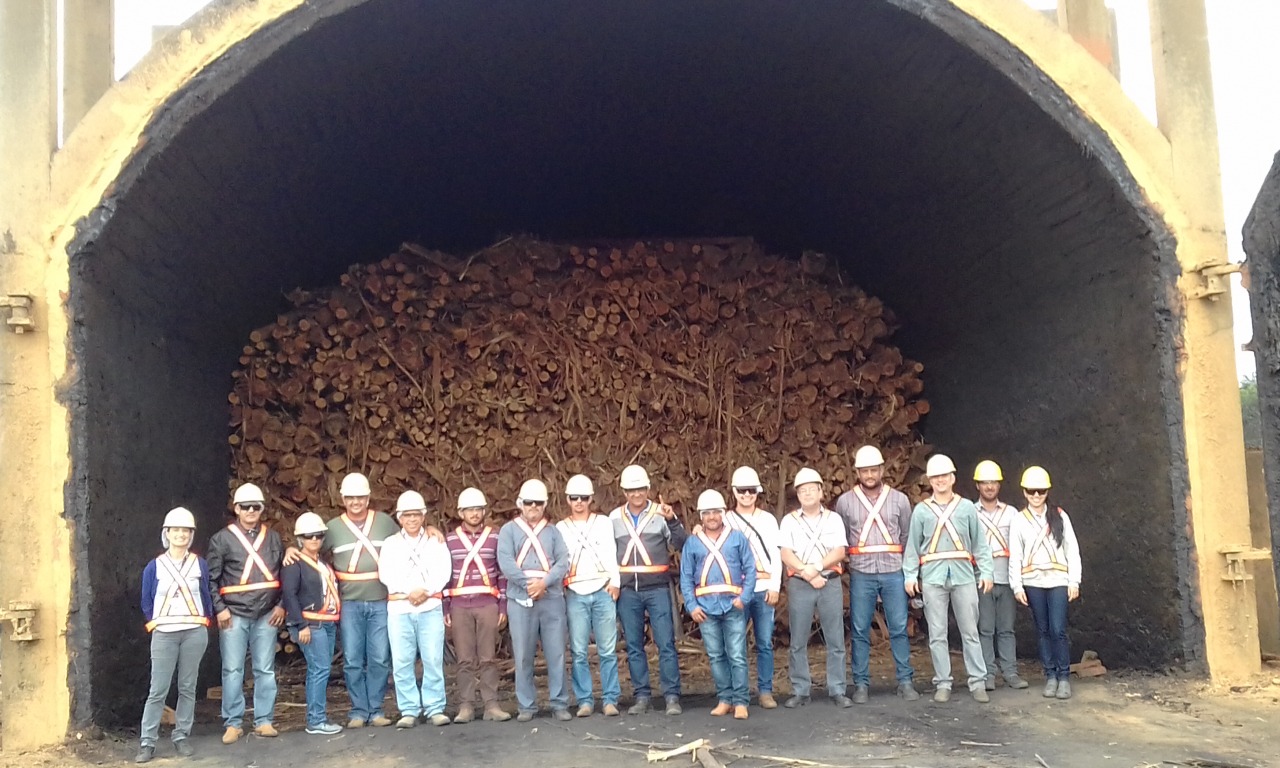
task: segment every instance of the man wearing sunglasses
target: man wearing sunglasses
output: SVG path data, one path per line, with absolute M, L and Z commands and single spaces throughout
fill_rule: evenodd
M 565 684 L 566 611 L 563 583 L 569 569 L 569 555 L 563 539 L 555 526 L 550 524 L 546 516 L 548 490 L 542 481 L 534 479 L 523 483 L 516 501 L 520 515 L 500 528 L 498 540 L 498 563 L 507 580 L 508 620 L 514 658 L 518 721 L 529 722 L 537 711 L 534 665 L 537 646 L 540 642 L 546 662 L 550 704 L 555 718 L 562 721 L 570 720 L 568 693 Z
M 237 519 L 211 537 L 207 555 L 213 606 L 220 631 L 219 644 L 222 668 L 222 713 L 225 729 L 222 740 L 224 744 L 234 743 L 242 737 L 245 706 L 243 688 L 246 651 L 251 656 L 254 684 L 254 733 L 262 738 L 279 735 L 272 723 L 277 690 L 274 668 L 278 632 L 285 619 L 279 580 L 284 550 L 280 536 L 262 523 L 266 497 L 257 485 L 246 483 L 237 488 L 233 497 L 231 511 Z
M 724 523 L 728 528 L 739 531 L 745 536 L 754 559 L 756 574 L 754 594 L 746 604 L 747 619 L 751 625 L 756 645 L 756 672 L 760 706 L 765 709 L 777 708 L 777 702 L 773 694 L 774 659 L 773 636 L 775 625 L 775 609 L 780 597 L 781 565 L 779 525 L 773 514 L 757 507 L 759 497 L 763 490 L 758 474 L 752 467 L 743 466 L 736 469 L 731 478 L 735 507 L 724 515 Z

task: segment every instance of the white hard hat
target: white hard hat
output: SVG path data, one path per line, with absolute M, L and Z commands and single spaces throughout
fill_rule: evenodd
M 477 488 L 472 487 L 468 487 L 459 494 L 457 501 L 457 506 L 458 510 L 472 508 L 482 508 L 487 507 L 487 500 L 483 492 Z
M 697 509 L 700 513 L 713 510 L 725 510 L 727 507 L 724 497 L 719 491 L 712 489 L 708 489 L 703 491 L 699 496 L 697 502 Z
M 541 480 L 531 479 L 524 482 L 519 490 L 518 501 L 527 501 L 546 502 L 549 497 L 548 490 L 545 484 Z
M 265 497 L 262 491 L 257 485 L 250 483 L 246 483 L 239 486 L 234 492 L 233 499 L 233 504 L 260 503 L 265 504 Z
M 928 459 L 926 466 L 926 476 L 931 478 L 957 472 L 953 462 L 948 456 L 941 454 L 935 454 Z
M 746 466 L 740 466 L 733 472 L 730 485 L 734 488 L 753 488 L 759 493 L 763 493 L 764 490 L 757 472 L 752 467 Z
M 565 494 L 571 496 L 594 496 L 594 488 L 591 479 L 584 475 L 578 474 L 569 478 L 565 487 Z
M 885 461 L 881 452 L 877 447 L 870 445 L 864 445 L 856 451 L 854 459 L 854 469 L 869 468 L 883 465 Z
M 294 536 L 299 536 L 307 534 L 323 533 L 327 532 L 327 526 L 324 520 L 317 514 L 313 512 L 307 512 L 300 515 L 295 522 L 294 531 Z
M 804 467 L 799 470 L 795 476 L 793 483 L 793 487 L 797 488 L 802 485 L 812 483 L 823 484 L 822 478 L 816 470 L 808 467 Z
M 360 473 L 350 473 L 343 478 L 340 488 L 340 495 L 347 497 L 360 497 L 372 495 L 369 482 L 366 476 Z
M 163 528 L 183 528 L 195 530 L 196 526 L 193 513 L 184 507 L 176 507 L 167 513 L 163 524 Z
M 624 490 L 636 490 L 650 487 L 651 483 L 647 471 L 641 466 L 632 464 L 626 467 L 621 472 L 619 485 Z
M 421 512 L 425 513 L 426 507 L 425 501 L 421 494 L 415 491 L 409 490 L 404 492 L 399 496 L 396 507 L 397 516 L 406 512 Z
M 999 482 L 1003 481 L 1002 471 L 999 465 L 995 462 L 991 460 L 983 460 L 976 465 L 973 479 L 978 482 Z

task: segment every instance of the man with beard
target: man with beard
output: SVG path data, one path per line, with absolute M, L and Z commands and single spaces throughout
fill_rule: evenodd
M 1007 687 L 1024 690 L 1029 684 L 1018 675 L 1016 655 L 1016 640 L 1014 628 L 1016 600 L 1009 582 L 1009 540 L 1011 523 L 1018 511 L 998 499 L 1003 478 L 1000 466 L 994 461 L 984 460 L 975 467 L 974 478 L 979 495 L 978 512 L 993 557 L 994 569 L 994 585 L 991 592 L 979 594 L 979 634 L 987 671 L 986 690 L 994 690 L 997 662 Z

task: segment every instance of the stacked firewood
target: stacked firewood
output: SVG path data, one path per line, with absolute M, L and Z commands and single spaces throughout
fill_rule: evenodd
M 571 474 L 584 473 L 594 479 L 603 509 L 621 502 L 616 480 L 622 467 L 633 462 L 648 467 L 657 493 L 696 523 L 693 502 L 704 487 L 726 490 L 731 470 L 743 463 L 758 468 L 767 490 L 762 504 L 779 511 L 789 506 L 790 479 L 799 466 L 814 466 L 826 477 L 832 497 L 853 483 L 852 454 L 867 440 L 883 448 L 891 482 L 918 481 L 926 449 L 913 428 L 929 406 L 922 397 L 921 367 L 888 343 L 897 321 L 883 303 L 846 282 L 820 253 L 791 259 L 766 254 L 751 238 L 617 244 L 562 245 L 512 237 L 464 258 L 409 245 L 377 263 L 352 266 L 336 287 L 290 293 L 293 309 L 250 335 L 234 375 L 229 438 L 235 481 L 262 485 L 285 533 L 298 513 L 310 510 L 329 518 L 340 510 L 338 483 L 346 472 L 363 471 L 373 483 L 375 508 L 390 509 L 401 490 L 419 489 L 442 522 L 462 487 L 481 487 L 499 514 L 513 511 L 515 491 L 526 477 L 543 478 L 555 494 Z M 551 515 L 563 514 L 563 505 L 553 500 Z

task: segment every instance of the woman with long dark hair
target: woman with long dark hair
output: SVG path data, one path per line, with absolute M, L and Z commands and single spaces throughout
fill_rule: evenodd
M 1077 540 L 1069 517 L 1062 509 L 1051 503 L 1048 497 L 1051 481 L 1048 472 L 1040 466 L 1031 466 L 1022 474 L 1021 485 L 1028 505 L 1014 519 L 1010 527 L 1009 546 L 1009 583 L 1018 602 L 1031 608 L 1039 638 L 1039 650 L 1046 680 L 1043 697 L 1065 699 L 1071 698 L 1069 678 L 1070 652 L 1067 630 L 1067 603 L 1078 598 L 1081 580 L 1081 564 Z

